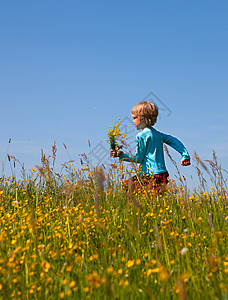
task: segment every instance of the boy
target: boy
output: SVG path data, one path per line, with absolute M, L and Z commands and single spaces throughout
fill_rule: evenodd
M 182 157 L 181 163 L 184 167 L 190 165 L 190 156 L 187 150 L 181 142 L 176 138 L 170 135 L 165 134 L 158 131 L 152 126 L 157 122 L 158 113 L 158 109 L 155 104 L 144 100 L 133 107 L 131 113 L 135 127 L 139 130 L 141 130 L 136 136 L 136 149 L 134 155 L 132 156 L 122 152 L 118 153 L 114 150 L 109 151 L 112 157 L 117 157 L 121 160 L 129 162 L 134 162 L 140 164 L 139 176 L 135 176 L 123 183 L 123 186 L 127 189 L 131 182 L 136 189 L 141 188 L 141 186 L 147 184 L 156 189 L 159 189 L 163 183 L 167 185 L 169 175 L 165 165 L 163 143 L 167 144 L 180 153 Z

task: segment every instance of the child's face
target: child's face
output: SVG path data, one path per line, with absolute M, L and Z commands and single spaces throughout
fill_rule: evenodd
M 133 116 L 132 114 L 134 124 L 137 130 L 144 129 L 146 126 L 145 122 L 143 117 L 137 116 Z

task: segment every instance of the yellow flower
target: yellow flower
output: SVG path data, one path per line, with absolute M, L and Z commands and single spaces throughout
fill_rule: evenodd
M 124 286 L 128 286 L 129 285 L 129 281 L 127 279 L 124 283 Z
M 108 269 L 107 267 L 107 272 L 110 273 L 111 273 L 115 270 L 114 269 L 113 267 L 109 267 Z
M 129 268 L 133 266 L 135 262 L 135 260 L 129 260 L 126 264 L 127 267 Z
M 189 278 L 188 273 L 185 272 L 181 274 L 180 279 L 185 282 L 189 281 L 188 280 L 188 276 Z
M 66 271 L 69 272 L 72 270 L 73 266 L 68 266 L 70 267 L 67 267 Z
M 141 260 L 140 259 L 136 259 L 135 263 L 136 261 L 136 265 L 140 264 L 141 262 Z
M 109 138 L 108 141 L 110 144 L 111 149 L 116 149 L 117 143 L 118 141 L 123 143 L 124 145 L 124 139 L 126 136 L 127 135 L 121 132 L 122 126 L 125 123 L 120 123 L 120 121 L 118 120 L 116 125 L 115 126 L 111 126 L 110 129 L 107 134 L 108 134 Z
M 93 273 L 87 275 L 87 281 L 88 281 L 90 285 L 95 286 L 97 288 L 101 286 L 102 282 L 101 278 L 100 277 L 97 272 L 93 272 Z
M 46 279 L 48 280 L 46 281 L 48 285 L 51 281 L 53 279 L 50 277 Z
M 41 267 L 43 268 L 43 271 L 47 273 L 49 270 L 51 266 L 49 262 L 46 261 L 46 262 L 41 263 Z
M 129 281 L 127 280 L 125 281 L 121 279 L 119 282 L 119 285 L 122 286 L 128 286 L 129 285 Z
M 153 269 L 148 269 L 147 272 L 147 276 L 150 276 L 151 273 L 158 273 L 160 270 L 158 267 Z
M 76 281 L 72 281 L 69 283 L 69 287 L 72 288 L 74 287 L 76 283 L 74 282 Z
M 68 296 L 72 294 L 70 293 L 72 293 L 70 289 L 69 289 L 65 291 L 65 294 Z
M 62 279 L 62 284 L 65 285 L 66 285 L 68 281 L 66 280 L 68 279 L 64 279 L 63 281 Z
M 156 264 L 158 262 L 154 259 L 152 259 L 151 262 L 152 264 Z
M 65 295 L 64 292 L 60 292 L 59 294 L 59 298 L 62 299 L 63 299 Z
M 169 277 L 167 271 L 163 268 L 161 268 L 159 275 L 159 279 L 163 281 L 166 281 L 168 278 Z

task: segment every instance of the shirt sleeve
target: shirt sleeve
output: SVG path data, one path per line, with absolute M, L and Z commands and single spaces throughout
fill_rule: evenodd
M 134 155 L 132 155 L 132 156 L 125 153 L 121 153 L 119 157 L 119 159 L 125 161 L 129 162 L 142 163 L 143 160 L 145 156 L 146 152 L 146 142 L 142 137 L 138 136 L 136 136 L 136 149 Z
M 187 150 L 181 141 L 174 137 L 170 135 L 162 134 L 163 136 L 163 141 L 164 143 L 169 145 L 170 146 L 174 149 L 181 154 L 183 159 L 190 159 L 190 156 Z

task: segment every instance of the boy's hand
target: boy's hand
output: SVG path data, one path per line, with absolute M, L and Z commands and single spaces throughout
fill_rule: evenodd
M 181 162 L 182 167 L 183 166 L 187 166 L 191 164 L 190 159 L 182 159 Z
M 110 156 L 113 157 L 118 157 L 117 151 L 112 149 L 111 151 L 110 149 Z

